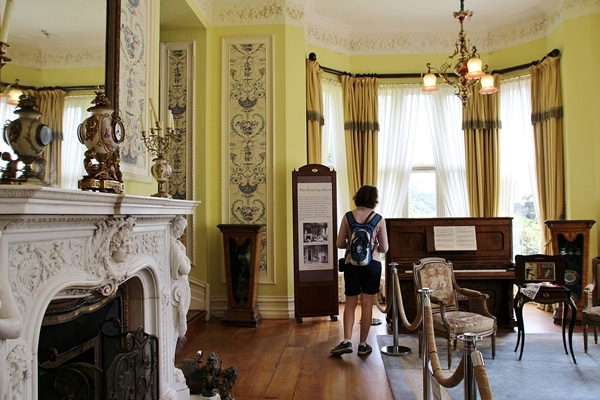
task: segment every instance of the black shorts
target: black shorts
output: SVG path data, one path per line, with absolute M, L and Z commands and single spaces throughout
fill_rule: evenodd
M 345 264 L 344 274 L 345 286 L 345 296 L 354 296 L 362 293 L 374 295 L 379 292 L 382 268 L 381 261 L 372 260 L 368 266 L 357 266 L 350 264 Z

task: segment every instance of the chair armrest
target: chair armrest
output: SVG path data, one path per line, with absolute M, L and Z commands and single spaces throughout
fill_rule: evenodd
M 595 288 L 595 283 L 589 283 L 585 286 L 584 291 L 593 292 Z
M 495 318 L 495 316 L 489 311 L 488 307 L 487 302 L 489 298 L 489 295 L 473 289 L 470 289 L 459 287 L 455 289 L 458 293 L 475 301 L 481 305 L 482 309 L 481 314 L 491 318 Z
M 488 294 L 480 293 L 482 292 L 473 289 L 461 288 L 460 287 L 455 290 L 462 295 L 467 297 L 478 298 L 482 298 L 486 299 L 490 296 Z
M 595 287 L 595 283 L 590 283 L 585 286 L 585 287 L 583 291 L 583 296 L 585 300 L 584 309 L 586 309 L 590 308 L 594 306 L 593 298 L 593 294 Z

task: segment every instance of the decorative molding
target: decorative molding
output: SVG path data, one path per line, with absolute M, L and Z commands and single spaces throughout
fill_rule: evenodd
M 279 0 L 258 0 L 250 1 L 214 2 L 211 13 L 204 14 L 216 26 L 246 26 L 262 24 L 290 24 L 304 27 L 308 44 L 315 45 L 348 55 L 375 54 L 412 54 L 445 53 L 452 49 L 458 32 L 458 28 L 444 32 L 427 33 L 425 34 L 402 32 L 399 26 L 399 33 L 387 35 L 352 35 L 349 27 L 306 12 L 309 7 L 308 2 Z M 469 39 L 476 44 L 481 52 L 489 52 L 533 41 L 545 37 L 566 20 L 589 14 L 600 13 L 600 0 L 562 0 L 557 3 L 556 9 L 548 14 L 487 32 L 468 31 Z
M 190 310 L 206 310 L 205 320 L 209 322 L 211 314 L 210 290 L 210 286 L 208 283 L 189 277 L 189 283 L 191 291 L 191 297 Z
M 36 69 L 71 68 L 98 67 L 104 68 L 105 64 L 105 48 L 89 48 L 61 49 L 43 50 L 18 46 L 8 48 L 8 53 L 12 60 L 12 64 Z
M 292 25 L 303 26 L 305 21 L 306 16 L 305 5 L 299 2 L 282 0 L 260 0 L 251 2 L 213 3 L 213 21 L 216 26 L 231 26 L 269 24 L 288 24 Z
M 19 323 L 12 323 L 0 333 L 0 398 L 23 399 L 37 398 L 38 366 L 34 361 L 37 353 L 37 339 L 48 304 L 53 300 L 78 298 L 96 293 L 112 296 L 120 284 L 132 284 L 131 312 L 129 320 L 144 327 L 144 331 L 159 337 L 160 381 L 160 398 L 183 399 L 175 393 L 189 393 L 184 380 L 179 379 L 173 363 L 177 340 L 189 301 L 187 278 L 189 263 L 183 245 L 176 238 L 183 229 L 176 221 L 184 221 L 183 215 L 192 215 L 196 202 L 125 195 L 120 196 L 43 187 L 22 187 L 0 188 L 0 298 L 9 311 L 8 318 L 14 318 Z M 0 318 L 7 318 L 6 312 Z
M 289 319 L 294 318 L 295 312 L 295 301 L 294 296 L 259 296 L 257 300 L 260 311 L 263 319 Z M 212 312 L 211 317 L 218 319 L 224 318 L 228 305 L 227 296 L 215 296 L 211 298 L 211 308 Z

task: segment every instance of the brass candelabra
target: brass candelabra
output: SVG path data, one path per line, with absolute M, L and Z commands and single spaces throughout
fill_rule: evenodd
M 154 163 L 151 168 L 151 172 L 153 176 L 158 183 L 158 192 L 151 197 L 172 198 L 168 189 L 168 182 L 172 172 L 172 167 L 170 166 L 168 156 L 170 144 L 174 141 L 180 141 L 180 137 L 173 128 L 168 127 L 163 131 L 158 121 L 155 124 L 155 128 L 151 128 L 149 133 L 142 129 L 142 138 L 149 153 L 153 155 L 153 159 Z

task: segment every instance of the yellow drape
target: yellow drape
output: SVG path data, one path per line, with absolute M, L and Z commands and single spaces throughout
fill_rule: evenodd
M 538 214 L 541 222 L 550 219 L 557 219 L 564 218 L 564 175 L 563 152 L 563 112 L 560 73 L 560 56 L 555 57 L 548 57 L 540 63 L 529 68 L 531 76 L 532 116 L 536 161 L 537 187 L 540 206 Z M 543 228 L 542 233 L 545 246 L 545 253 L 551 254 L 550 234 L 547 228 Z
M 483 95 L 478 92 L 479 84 L 471 86 L 471 95 L 466 105 L 463 109 L 463 127 L 465 142 L 465 149 L 467 184 L 470 213 L 471 217 L 494 217 L 498 215 L 499 197 L 499 131 L 500 127 L 499 112 L 499 94 Z M 495 76 L 495 83 L 498 88 L 498 76 Z
M 378 141 L 379 124 L 378 119 L 378 87 L 379 79 L 374 77 L 355 77 L 343 75 L 342 82 L 344 97 L 344 123 L 350 194 L 351 197 L 362 185 L 368 184 L 377 185 Z
M 324 125 L 323 106 L 321 79 L 322 71 L 317 61 L 306 59 L 306 103 L 307 125 L 307 158 L 308 164 L 322 164 L 322 126 Z
M 60 186 L 61 156 L 63 136 L 63 120 L 65 91 L 61 89 L 55 89 L 51 90 L 40 90 L 32 93 L 37 99 L 38 108 L 41 114 L 39 121 L 50 127 L 53 133 L 53 139 L 44 151 L 43 156 L 47 162 L 46 171 L 47 181 L 53 185 Z M 83 160 L 83 154 L 78 155 L 73 155 L 73 157 L 79 157 Z

